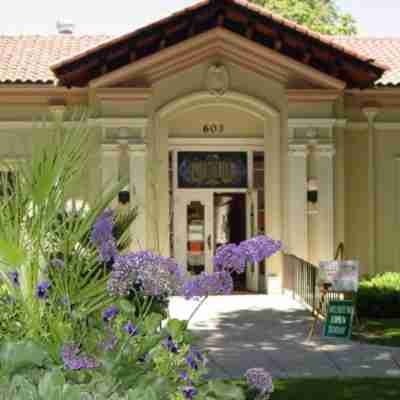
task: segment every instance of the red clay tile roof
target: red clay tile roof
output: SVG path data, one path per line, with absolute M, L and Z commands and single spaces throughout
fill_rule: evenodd
M 95 36 L 78 36 L 63 34 L 65 35 L 33 36 L 0 36 L 0 83 L 48 84 L 54 83 L 56 79 L 54 75 L 50 69 L 50 65 L 58 60 L 77 53 L 94 46 L 106 40 L 110 39 L 110 36 L 101 35 Z
M 383 77 L 378 81 L 376 83 L 377 85 L 390 86 L 400 85 L 400 38 L 385 38 L 341 37 L 334 37 L 333 40 L 337 43 L 351 48 L 369 58 L 377 60 L 387 65 L 390 69 L 384 73 Z

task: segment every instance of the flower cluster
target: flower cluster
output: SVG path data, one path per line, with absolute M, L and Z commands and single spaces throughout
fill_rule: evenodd
M 137 259 L 134 253 L 126 255 L 117 257 L 113 265 L 111 274 L 107 284 L 108 291 L 113 295 L 119 297 L 127 296 L 134 285 L 137 278 Z
M 179 293 L 184 281 L 184 274 L 183 270 L 173 259 L 160 256 L 148 251 L 143 251 L 118 257 L 114 263 L 110 278 L 108 282 L 108 289 L 110 293 L 116 296 L 126 296 L 137 284 L 144 295 L 150 296 L 173 295 Z
M 98 362 L 92 358 L 91 358 L 84 354 L 80 354 L 80 349 L 78 345 L 72 344 L 64 344 L 62 351 L 62 358 L 66 369 L 75 370 L 87 369 L 91 369 L 98 368 L 99 366 Z
M 232 272 L 243 273 L 245 269 L 246 265 L 246 254 L 243 249 L 235 244 L 229 244 L 222 246 L 218 249 L 214 258 L 214 271 L 227 271 Z
M 96 221 L 92 230 L 91 236 L 91 240 L 94 244 L 98 250 L 100 255 L 100 259 L 104 262 L 108 262 L 113 260 L 118 254 L 117 246 L 116 241 L 113 235 L 114 221 L 114 214 L 112 210 L 105 210 L 99 217 Z
M 248 370 L 245 374 L 246 379 L 249 386 L 255 389 L 262 395 L 268 395 L 272 393 L 274 388 L 273 385 L 272 376 L 268 372 L 261 368 L 253 368 Z
M 276 241 L 268 237 L 269 236 L 260 235 L 242 242 L 239 246 L 243 251 L 246 255 L 248 262 L 258 263 L 270 257 L 282 249 L 282 241 Z
M 214 271 L 226 271 L 230 273 L 236 272 L 240 274 L 244 272 L 247 263 L 258 263 L 271 256 L 282 249 L 282 244 L 280 241 L 276 241 L 266 236 L 261 235 L 242 242 L 238 245 L 234 244 L 230 244 L 222 246 L 218 249 L 214 258 Z
M 183 286 L 180 294 L 184 296 L 187 300 L 195 298 L 206 297 L 204 296 L 223 294 L 228 294 L 232 293 L 233 289 L 233 282 L 232 277 L 230 273 L 226 271 L 222 271 L 218 272 L 215 272 L 211 274 L 204 272 L 187 280 Z
M 184 273 L 182 268 L 171 258 L 153 255 L 150 258 L 141 260 L 138 270 L 138 281 L 142 288 L 144 294 L 150 296 L 157 296 L 166 295 L 170 296 L 178 293 L 184 282 Z

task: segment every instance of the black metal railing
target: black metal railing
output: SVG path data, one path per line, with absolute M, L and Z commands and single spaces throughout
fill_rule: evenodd
M 284 257 L 283 280 L 282 285 L 284 290 L 290 294 L 294 299 L 303 303 L 314 312 L 317 306 L 317 284 L 318 268 L 312 264 L 293 255 L 285 254 Z
M 288 254 L 284 254 L 283 275 L 283 280 L 282 285 L 285 292 L 293 297 L 297 301 L 301 302 L 309 308 L 311 312 L 321 314 L 325 317 L 327 308 L 330 301 L 343 299 L 343 293 L 331 291 L 327 292 L 324 300 L 321 305 L 321 295 L 319 286 L 317 285 L 318 273 L 318 267 L 294 255 Z M 336 254 L 335 259 L 343 259 L 344 251 L 344 243 L 339 244 Z

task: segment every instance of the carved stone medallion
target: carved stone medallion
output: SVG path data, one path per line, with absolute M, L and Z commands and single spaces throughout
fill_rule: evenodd
M 223 96 L 228 89 L 229 85 L 229 74 L 227 68 L 223 65 L 212 65 L 207 69 L 206 80 L 206 87 L 210 94 L 218 96 Z

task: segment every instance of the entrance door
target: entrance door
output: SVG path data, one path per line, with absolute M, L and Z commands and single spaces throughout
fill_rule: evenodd
M 194 274 L 198 274 L 204 271 L 211 273 L 213 270 L 213 265 L 212 261 L 215 249 L 213 193 L 206 191 L 189 191 L 184 190 L 176 192 L 174 199 L 174 243 L 175 257 L 182 266 L 186 267 L 188 271 Z

